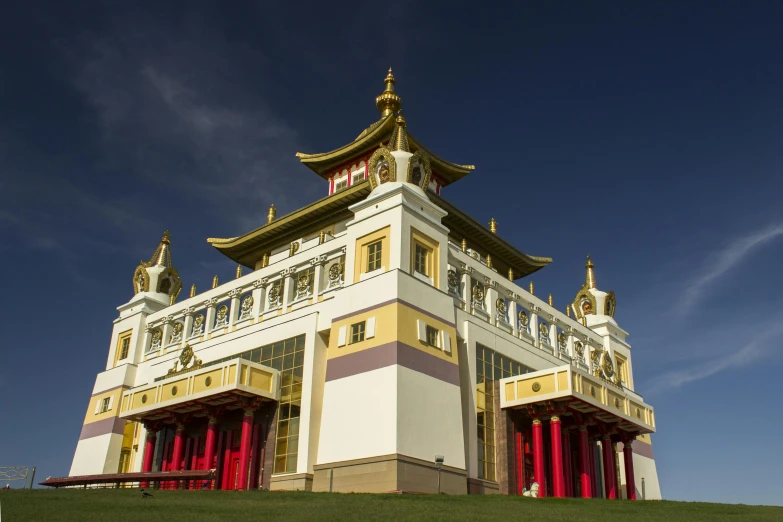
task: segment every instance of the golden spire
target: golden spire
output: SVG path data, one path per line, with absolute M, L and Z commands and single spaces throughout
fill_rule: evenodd
M 191 298 L 195 296 L 196 294 L 196 285 L 194 284 L 192 284 L 190 291 L 190 296 Z
M 571 318 L 571 309 L 570 305 L 566 307 L 566 311 L 567 317 Z
M 242 275 L 242 265 L 240 264 L 238 264 L 236 270 L 236 277 L 237 279 L 241 277 Z
M 515 277 L 514 278 L 514 273 L 512 268 L 509 268 L 508 271 L 508 278 L 510 281 L 514 281 Z
M 166 230 L 159 244 L 148 263 L 148 266 L 154 266 L 171 267 L 172 265 L 170 246 L 170 234 L 168 230 Z
M 529 286 L 529 293 L 532 295 L 534 295 L 534 285 L 533 281 L 530 281 Z
M 489 254 L 487 254 L 486 259 L 486 264 L 487 268 L 492 268 L 492 262 L 491 255 Z
M 587 261 L 585 266 L 586 270 L 586 279 L 585 283 L 588 289 L 596 289 L 596 282 L 594 272 L 594 265 L 591 259 L 589 253 L 587 256 Z
M 218 285 L 218 276 L 216 275 L 215 274 L 213 278 L 212 287 L 213 289 L 217 287 Z
M 406 119 L 400 114 L 396 120 L 397 125 L 392 135 L 389 145 L 392 151 L 399 151 L 410 152 L 406 129 Z
M 390 67 L 385 80 L 386 87 L 383 93 L 376 98 L 376 106 L 381 113 L 383 119 L 394 113 L 399 111 L 402 105 L 401 98 L 395 93 L 394 89 L 395 79 Z
M 467 251 L 467 241 L 466 239 L 462 239 L 461 245 L 461 249 L 463 253 L 466 253 Z
M 551 293 L 548 296 L 548 304 L 551 306 L 553 306 L 553 297 Z
M 492 217 L 490 223 L 490 231 L 494 234 L 498 233 L 497 232 L 497 222 L 494 217 Z
M 270 257 L 269 253 L 264 253 L 262 257 L 262 267 L 267 267 L 269 264 Z
M 267 223 L 271 223 L 276 217 L 276 208 L 274 204 L 272 204 L 269 209 L 267 217 Z

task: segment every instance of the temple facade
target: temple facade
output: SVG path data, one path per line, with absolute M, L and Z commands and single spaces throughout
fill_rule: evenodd
M 409 133 L 391 69 L 376 103 L 381 117 L 349 144 L 325 154 L 298 154 L 299 160 L 323 179 L 326 197 L 280 218 L 272 206 L 265 224 L 239 237 L 207 240 L 219 252 L 238 263 L 235 279 L 221 284 L 216 277 L 210 290 L 178 300 L 182 284 L 172 261 L 172 246 L 168 231 L 149 260 L 138 265 L 133 275 L 133 297 L 118 309 L 104 371 L 97 375 L 69 475 L 215 469 L 215 489 L 296 489 L 339 492 L 524 493 L 561 497 L 661 498 L 650 437 L 655 430 L 654 409 L 635 391 L 631 348 L 615 318 L 616 295 L 598 289 L 595 266 L 588 256 L 584 282 L 563 310 L 536 295 L 530 276 L 553 260 L 525 254 L 502 238 L 494 218 L 486 227 L 441 197 L 442 189 L 471 173 L 473 166 L 451 163 L 431 152 Z

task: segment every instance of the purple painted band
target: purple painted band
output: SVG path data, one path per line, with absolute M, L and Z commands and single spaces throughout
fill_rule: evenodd
M 327 362 L 326 381 L 331 381 L 359 374 L 394 365 L 399 365 L 424 374 L 456 386 L 460 383 L 458 365 L 431 355 L 425 352 L 398 341 L 388 343 L 351 354 L 331 359 Z
M 123 434 L 126 421 L 127 420 L 116 417 L 112 417 L 84 425 L 80 435 L 79 440 L 82 440 L 98 436 L 112 433 Z

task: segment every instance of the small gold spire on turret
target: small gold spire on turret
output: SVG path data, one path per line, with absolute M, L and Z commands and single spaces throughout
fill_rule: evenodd
M 396 94 L 394 89 L 395 79 L 391 68 L 390 67 L 385 80 L 384 79 L 386 87 L 383 93 L 376 98 L 376 106 L 381 113 L 383 119 L 394 113 L 398 112 L 402 106 L 401 98 Z
M 268 252 L 262 255 L 262 267 L 267 267 L 269 264 L 270 257 Z
M 172 265 L 170 246 L 170 232 L 166 229 L 159 244 L 147 265 L 148 266 L 154 266 L 171 267 Z
M 272 204 L 269 209 L 267 217 L 267 223 L 270 223 L 275 220 L 276 216 L 276 208 L 274 204 Z
M 514 281 L 514 273 L 512 268 L 509 268 L 508 273 L 508 278 L 510 281 Z
M 497 233 L 497 222 L 493 216 L 489 224 L 490 226 L 490 231 L 495 234 Z
M 486 262 L 487 268 L 492 268 L 492 262 L 491 255 L 487 254 L 486 258 Z
M 533 281 L 530 281 L 529 284 L 529 292 L 531 295 L 535 295 L 534 292 L 534 285 Z
M 466 239 L 462 239 L 461 245 L 461 249 L 463 253 L 467 253 L 467 241 Z
M 236 277 L 237 279 L 241 277 L 242 275 L 242 266 L 243 265 L 239 264 L 236 269 Z
M 566 306 L 566 313 L 567 317 L 571 318 L 571 309 L 570 305 L 568 306 Z
M 548 304 L 551 306 L 553 306 L 553 297 L 551 293 L 548 296 Z
M 218 285 L 218 275 L 214 275 L 212 283 L 212 287 L 213 289 L 217 287 Z
M 586 279 L 585 283 L 588 289 L 593 289 L 597 288 L 596 283 L 594 272 L 594 265 L 589 254 L 587 256 L 587 261 L 585 266 L 586 270 Z
M 321 231 L 319 234 L 319 244 L 323 244 L 325 241 L 325 237 L 326 233 L 325 231 Z
M 196 293 L 196 285 L 194 284 L 192 284 L 189 297 L 195 297 Z
M 410 152 L 406 128 L 406 121 L 402 114 L 400 113 L 396 120 L 397 125 L 389 145 L 392 151 L 399 151 Z

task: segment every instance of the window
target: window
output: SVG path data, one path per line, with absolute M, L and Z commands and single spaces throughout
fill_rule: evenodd
M 415 250 L 414 267 L 415 271 L 419 273 L 429 277 L 428 263 L 428 259 L 430 254 L 430 250 L 417 242 L 415 245 Z
M 504 378 L 519 375 L 533 371 L 532 369 L 479 344 L 476 344 L 476 394 L 477 416 L 478 472 L 479 478 L 496 481 L 495 459 L 494 392 L 493 387 L 494 381 Z
M 120 355 L 119 359 L 121 360 L 127 358 L 129 354 L 130 341 L 130 337 L 126 337 L 121 339 L 121 344 Z
M 432 346 L 438 347 L 439 330 L 431 326 L 427 325 L 426 328 L 426 343 Z
M 356 184 L 364 180 L 364 171 L 354 172 L 352 179 L 352 185 Z
M 368 245 L 368 252 L 367 273 L 382 268 L 381 264 L 382 262 L 382 241 L 377 241 Z
M 350 344 L 357 343 L 365 340 L 365 324 L 366 324 L 363 320 L 362 322 L 351 325 L 351 331 Z
M 108 411 L 110 406 L 110 397 L 107 397 L 102 399 L 100 410 L 100 414 Z
M 348 182 L 347 178 L 344 178 L 338 181 L 335 181 L 335 185 L 334 192 L 337 192 L 347 188 L 347 184 Z

